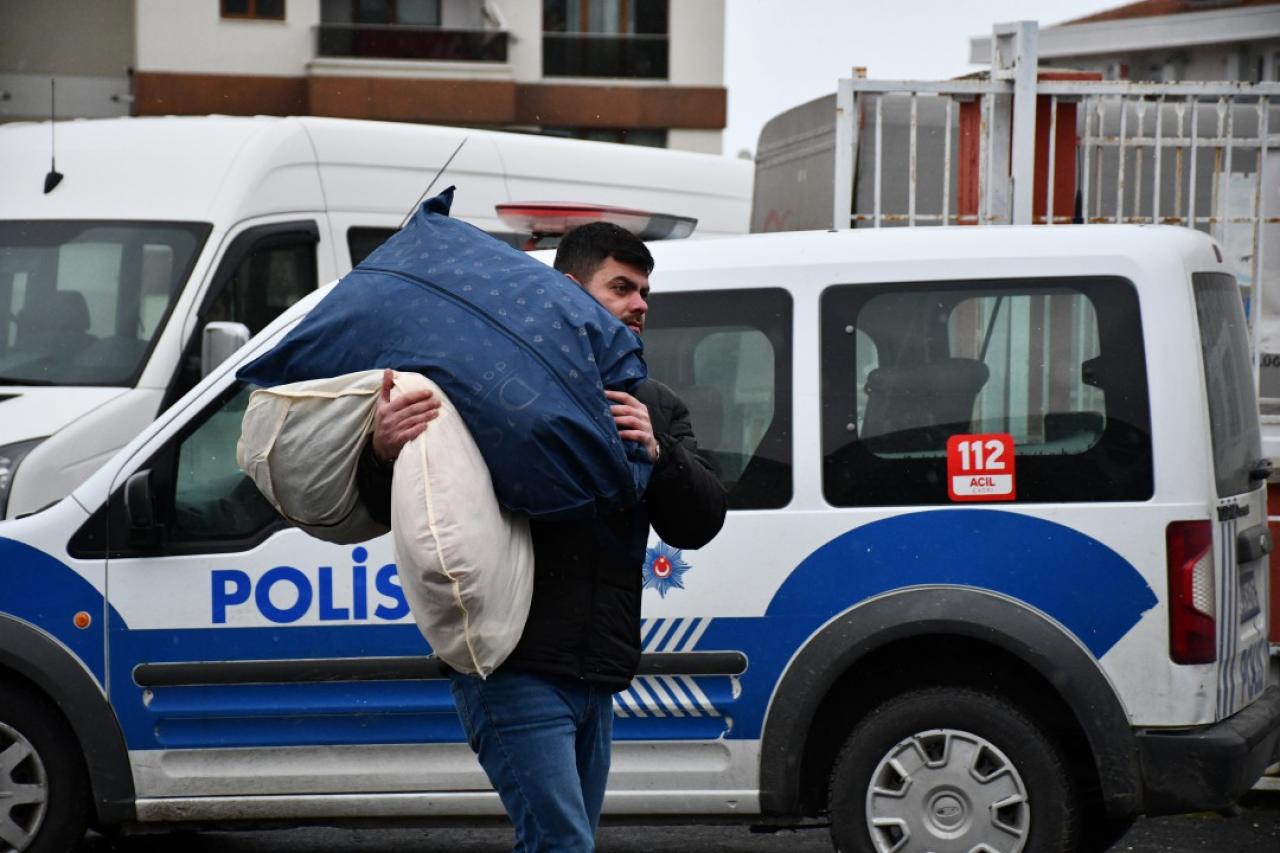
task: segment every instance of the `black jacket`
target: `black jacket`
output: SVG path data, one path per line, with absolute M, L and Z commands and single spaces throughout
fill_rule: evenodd
M 642 567 L 650 524 L 661 539 L 676 548 L 699 548 L 711 540 L 722 526 L 726 510 L 726 492 L 709 465 L 699 454 L 686 406 L 669 387 L 649 379 L 640 385 L 634 395 L 647 406 L 660 453 L 642 503 L 634 509 L 585 521 L 560 522 L 534 521 L 531 525 L 535 559 L 535 579 L 530 611 L 522 637 L 503 667 L 583 679 L 617 690 L 626 689 L 639 663 Z M 377 464 L 368 446 L 358 468 L 358 488 L 373 518 L 387 523 L 390 515 L 391 467 Z

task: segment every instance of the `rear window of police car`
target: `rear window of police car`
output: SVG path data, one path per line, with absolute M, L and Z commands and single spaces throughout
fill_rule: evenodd
M 1193 274 L 1193 286 L 1201 341 L 1217 491 L 1220 498 L 1248 492 L 1253 484 L 1249 471 L 1262 457 L 1259 421 L 1250 361 L 1248 339 L 1239 286 L 1232 275 L 1217 273 Z

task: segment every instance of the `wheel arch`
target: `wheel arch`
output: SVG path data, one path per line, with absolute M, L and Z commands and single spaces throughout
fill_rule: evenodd
M 908 686 L 936 683 L 964 684 L 976 679 L 999 685 L 1004 692 L 1019 692 L 1072 731 L 1065 733 L 1087 746 L 1102 808 L 1109 817 L 1137 814 L 1142 810 L 1142 782 L 1137 748 L 1125 709 L 1094 658 L 1065 630 L 1035 610 L 1003 596 L 972 588 L 926 587 L 890 593 L 854 607 L 831 620 L 790 661 L 771 698 L 761 737 L 760 801 L 763 813 L 771 815 L 816 814 L 823 806 L 831 759 L 859 716 L 880 696 Z M 903 665 L 906 660 L 917 663 L 921 653 L 960 668 L 925 675 Z M 877 675 L 887 675 L 890 684 L 879 687 L 870 681 Z
M 0 614 L 0 679 L 26 686 L 51 701 L 76 737 L 93 795 L 93 811 L 100 824 L 110 825 L 136 819 L 135 792 L 127 748 L 116 717 L 99 684 L 61 644 L 31 624 Z

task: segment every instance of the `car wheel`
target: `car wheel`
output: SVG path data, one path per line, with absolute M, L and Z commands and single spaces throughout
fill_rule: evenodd
M 980 850 L 986 853 L 1067 853 L 1076 849 L 1080 809 L 1060 750 L 1020 709 L 995 695 L 965 688 L 923 688 L 900 694 L 878 705 L 854 728 L 835 762 L 828 800 L 835 847 L 846 853 L 911 853 L 936 850 Z
M 88 817 L 89 791 L 81 758 L 74 748 L 75 737 L 54 709 L 46 702 L 25 690 L 0 684 L 0 853 L 63 853 L 74 848 L 85 833 Z

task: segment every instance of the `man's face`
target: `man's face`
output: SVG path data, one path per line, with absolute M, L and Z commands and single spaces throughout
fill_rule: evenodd
M 584 285 L 585 290 L 622 322 L 638 334 L 642 333 L 647 312 L 647 300 L 650 289 L 648 276 L 634 266 L 622 263 L 611 257 L 606 259 Z

